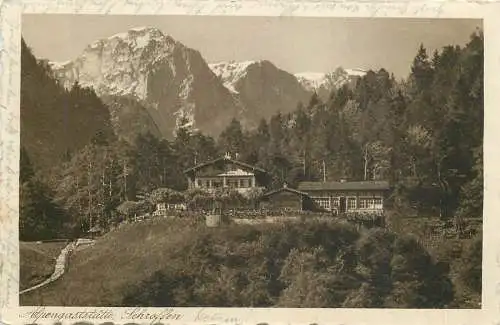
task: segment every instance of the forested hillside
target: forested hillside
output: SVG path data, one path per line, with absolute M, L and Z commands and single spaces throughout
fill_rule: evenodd
M 56 166 L 57 174 L 44 182 L 53 192 L 53 200 L 68 213 L 65 222 L 80 227 L 91 219 L 100 218 L 104 222 L 113 218 L 117 205 L 126 200 L 133 200 L 138 192 L 148 192 L 160 186 L 180 190 L 187 188 L 182 171 L 195 163 L 216 157 L 227 151 L 239 154 L 239 159 L 260 166 L 269 171 L 273 179 L 272 187 L 281 186 L 284 180 L 292 186 L 301 180 L 338 179 L 389 179 L 394 188 L 391 200 L 396 210 L 412 209 L 417 212 L 438 215 L 444 218 L 458 214 L 465 216 L 482 216 L 483 64 L 483 35 L 474 33 L 466 47 L 449 46 L 430 55 L 422 44 L 414 59 L 409 77 L 398 81 L 387 70 L 369 71 L 354 88 L 345 87 L 333 92 L 325 103 L 314 95 L 308 103 L 299 103 L 293 113 L 273 115 L 269 121 L 263 120 L 255 131 L 244 130 L 238 120 L 233 120 L 216 140 L 191 129 L 190 123 L 179 123 L 175 138 L 171 141 L 160 139 L 150 134 L 127 135 L 128 141 L 118 140 L 110 131 L 109 109 L 90 91 L 76 86 L 67 93 L 44 72 L 43 63 L 37 63 L 23 42 L 22 143 L 37 172 L 43 166 Z M 22 168 L 21 173 L 26 176 L 28 169 Z
M 75 84 L 69 90 L 65 90 L 51 75 L 50 68 L 47 62 L 37 60 L 22 39 L 21 56 L 21 144 L 27 151 L 30 157 L 37 168 L 46 170 L 58 164 L 63 160 L 86 145 L 96 134 L 101 133 L 110 138 L 113 133 L 110 122 L 110 115 L 107 108 L 92 90 Z
M 21 45 L 21 105 L 20 109 L 21 121 L 20 198 L 20 233 L 21 239 L 30 238 L 52 238 L 58 236 L 63 230 L 69 218 L 67 212 L 55 202 L 55 188 L 50 180 L 56 182 L 53 176 L 60 172 L 63 162 L 79 152 L 85 145 L 102 137 L 113 139 L 114 135 L 110 124 L 109 113 L 107 108 L 91 89 L 83 88 L 76 84 L 69 90 L 65 90 L 51 76 L 50 69 L 45 61 L 37 61 L 23 39 Z

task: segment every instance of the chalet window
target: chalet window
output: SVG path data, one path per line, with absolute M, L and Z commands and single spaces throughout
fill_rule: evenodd
M 356 198 L 354 198 L 350 197 L 349 199 L 348 197 L 347 204 L 347 208 L 350 209 L 356 209 Z
M 201 180 L 197 180 L 197 183 L 198 187 L 202 187 L 202 181 Z
M 210 188 L 210 181 L 206 180 L 208 181 L 205 182 L 206 188 Z
M 382 199 L 380 198 L 374 198 L 370 200 L 370 208 L 377 209 L 382 209 Z
M 338 208 L 340 205 L 340 198 L 336 197 L 335 197 L 333 198 L 332 199 L 332 203 L 333 207 L 334 207 Z
M 246 180 L 242 179 L 238 182 L 240 182 L 240 186 L 238 187 L 243 187 L 241 188 L 247 187 L 245 183 L 245 181 Z
M 382 198 L 364 198 L 360 199 L 360 208 L 363 209 L 381 209 L 383 208 L 382 203 Z
M 317 205 L 321 208 L 328 210 L 331 209 L 330 203 L 330 199 L 328 198 L 315 198 L 314 200 Z

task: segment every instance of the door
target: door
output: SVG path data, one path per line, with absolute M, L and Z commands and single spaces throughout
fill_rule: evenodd
M 339 204 L 339 212 L 341 213 L 345 213 L 346 211 L 346 206 L 347 202 L 346 197 L 340 197 Z

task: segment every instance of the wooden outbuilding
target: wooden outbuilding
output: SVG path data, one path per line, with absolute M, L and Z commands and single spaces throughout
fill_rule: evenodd
M 307 193 L 288 187 L 286 183 L 282 188 L 265 193 L 260 199 L 259 206 L 261 209 L 274 210 L 292 210 L 297 211 L 312 210 L 314 205 L 311 199 Z

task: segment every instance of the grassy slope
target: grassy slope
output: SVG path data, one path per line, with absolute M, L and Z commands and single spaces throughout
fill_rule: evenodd
M 130 283 L 136 283 L 152 275 L 155 271 L 163 269 L 169 262 L 169 254 L 176 254 L 175 249 L 182 250 L 180 243 L 185 242 L 187 238 L 194 238 L 198 229 L 179 222 L 164 220 L 149 220 L 137 224 L 127 225 L 100 238 L 93 246 L 77 252 L 70 258 L 70 265 L 66 274 L 59 280 L 46 287 L 21 296 L 20 305 L 95 305 L 96 301 L 95 295 L 98 294 L 100 305 L 115 305 L 122 299 L 123 287 Z
M 43 281 L 53 273 L 56 260 L 61 250 L 66 244 L 65 242 L 43 243 L 38 244 L 34 242 L 20 242 L 20 290 L 25 289 L 35 285 Z

